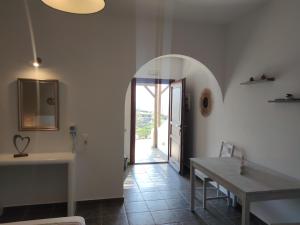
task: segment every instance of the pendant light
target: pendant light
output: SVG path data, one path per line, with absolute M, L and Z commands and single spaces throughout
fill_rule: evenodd
M 79 14 L 89 14 L 98 12 L 102 10 L 105 6 L 105 1 L 103 0 L 40 0 L 44 3 L 50 7 L 51 7 L 58 10 L 70 13 Z

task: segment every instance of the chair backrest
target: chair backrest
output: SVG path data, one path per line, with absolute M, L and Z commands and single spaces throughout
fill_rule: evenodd
M 233 157 L 234 155 L 235 146 L 232 144 L 222 141 L 221 147 L 219 155 L 219 158 L 228 157 Z

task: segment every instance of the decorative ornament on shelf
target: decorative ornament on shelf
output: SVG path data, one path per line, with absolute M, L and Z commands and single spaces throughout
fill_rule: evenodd
M 267 101 L 270 103 L 300 103 L 300 98 L 295 98 L 293 94 L 287 93 L 286 96 L 286 98 L 279 98 L 272 100 Z
M 207 89 L 204 89 L 201 95 L 200 100 L 200 109 L 201 113 L 204 117 L 208 117 L 210 114 L 212 110 L 212 95 L 210 90 L 206 88 Z
M 30 142 L 30 137 L 26 136 L 27 137 L 23 137 L 20 135 L 15 134 L 13 138 L 13 142 L 15 147 L 18 152 L 17 154 L 14 154 L 15 159 L 17 157 L 24 157 L 28 156 L 28 154 L 24 152 L 27 148 Z
M 240 83 L 242 84 L 240 85 L 247 85 L 254 84 L 258 83 L 267 82 L 275 81 L 275 78 L 273 77 L 268 76 L 265 74 L 264 74 L 260 76 L 260 78 L 249 77 L 251 78 L 248 81 Z

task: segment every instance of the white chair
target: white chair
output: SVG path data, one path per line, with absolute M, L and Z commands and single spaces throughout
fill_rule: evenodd
M 217 192 L 216 197 L 207 197 L 207 183 L 214 182 L 212 179 L 206 176 L 203 179 L 203 207 L 205 210 L 206 206 L 206 201 L 208 200 L 223 199 L 227 199 L 228 206 L 232 205 L 231 204 L 230 192 L 227 189 L 227 195 L 220 195 L 220 187 L 218 183 L 217 186 Z M 234 156 L 235 146 L 232 144 L 222 141 L 219 156 L 219 158 L 233 157 Z

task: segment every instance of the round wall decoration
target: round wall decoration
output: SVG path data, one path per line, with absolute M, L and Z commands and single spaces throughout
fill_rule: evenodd
M 204 89 L 201 95 L 200 100 L 200 108 L 201 114 L 205 117 L 209 116 L 211 112 L 212 108 L 212 95 L 210 90 L 206 88 L 207 89 Z

